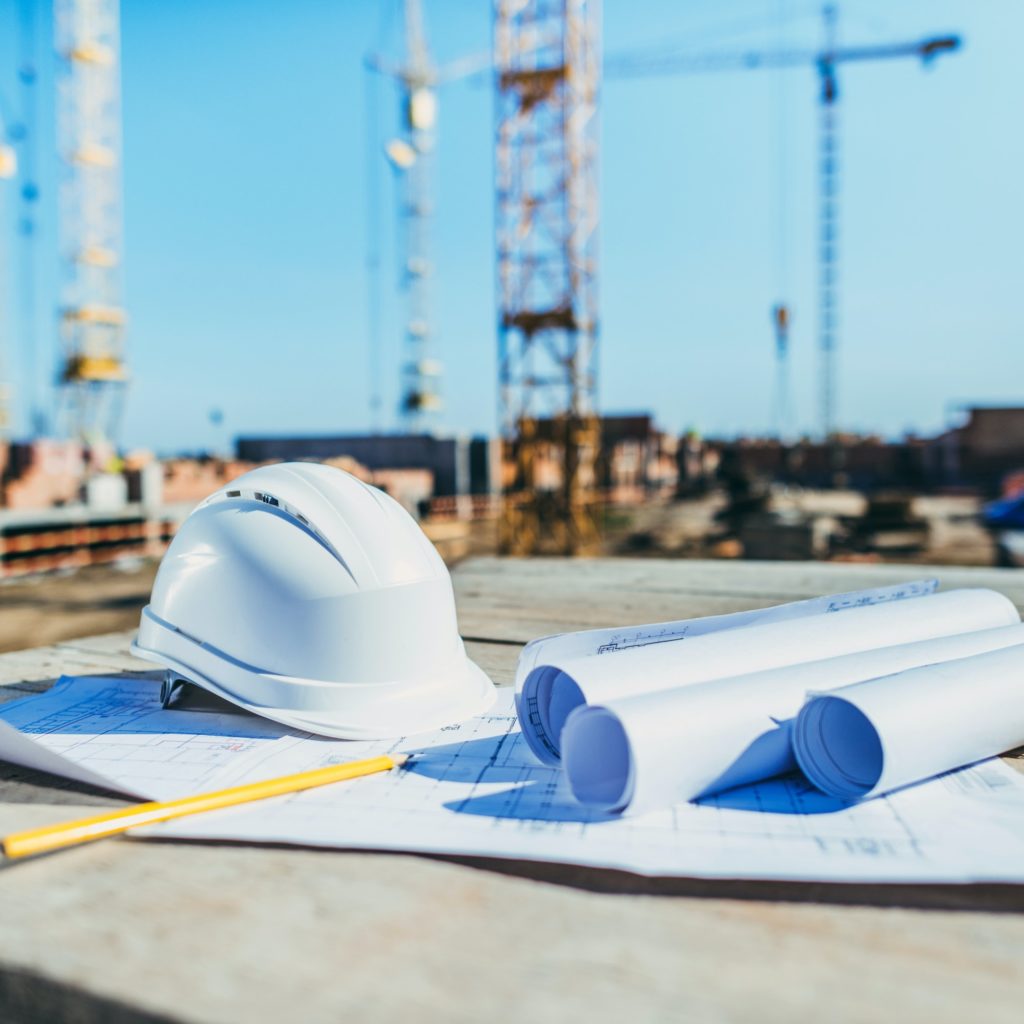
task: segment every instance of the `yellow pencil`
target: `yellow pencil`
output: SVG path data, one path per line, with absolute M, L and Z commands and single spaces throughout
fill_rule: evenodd
M 39 854 L 121 833 L 129 829 L 180 817 L 233 806 L 389 770 L 402 765 L 408 760 L 408 755 L 395 754 L 335 765 L 165 802 L 150 802 L 78 820 L 11 834 L 2 840 L 3 851 L 9 859 Z

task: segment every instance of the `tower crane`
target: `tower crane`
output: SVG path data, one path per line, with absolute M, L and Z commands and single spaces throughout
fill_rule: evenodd
M 824 438 L 834 438 L 837 428 L 836 401 L 836 351 L 838 343 L 838 228 L 839 224 L 838 69 L 840 65 L 911 58 L 930 64 L 938 56 L 958 50 L 962 43 L 957 35 L 939 35 L 916 40 L 869 45 L 839 46 L 837 42 L 837 8 L 831 4 L 824 7 L 825 42 L 821 50 L 789 49 L 702 54 L 625 53 L 605 58 L 605 77 L 618 78 L 724 71 L 774 69 L 812 66 L 817 68 L 820 88 L 819 169 L 818 286 L 818 343 L 821 360 L 821 421 Z M 789 308 L 780 303 L 773 315 L 780 359 L 786 351 Z
M 401 88 L 403 134 L 387 143 L 385 153 L 400 182 L 401 246 L 401 283 L 406 305 L 400 415 L 409 432 L 423 428 L 443 409 L 439 389 L 440 364 L 434 356 L 430 283 L 433 268 L 430 245 L 433 211 L 432 166 L 436 137 L 437 100 L 436 91 L 438 73 L 429 54 L 420 0 L 404 0 L 405 58 L 402 64 L 387 64 L 379 55 L 367 58 L 369 68 L 391 75 Z
M 596 491 L 600 425 L 596 414 L 597 290 L 597 94 L 602 75 L 611 78 L 808 66 L 817 68 L 820 82 L 819 345 L 822 359 L 821 392 L 822 429 L 827 438 L 835 435 L 835 353 L 837 337 L 838 183 L 837 68 L 844 64 L 914 57 L 926 63 L 961 46 L 957 36 L 938 36 L 916 41 L 841 47 L 836 43 L 836 7 L 824 7 L 826 38 L 821 49 L 703 54 L 634 52 L 600 58 L 599 0 L 496 0 L 494 60 L 499 98 L 496 153 L 499 395 L 503 432 L 515 477 L 502 505 L 500 548 L 507 553 L 528 554 L 547 548 L 570 554 L 588 549 L 597 537 Z M 790 309 L 781 301 L 773 311 L 781 383 L 788 346 Z M 561 482 L 542 487 L 543 462 L 560 451 Z
M 438 86 L 478 72 L 487 58 L 473 57 L 457 60 L 442 68 L 435 65 L 428 47 L 421 0 L 404 0 L 405 56 L 401 63 L 392 62 L 379 55 L 367 55 L 367 69 L 390 76 L 398 84 L 401 96 L 402 132 L 385 145 L 385 154 L 399 180 L 401 235 L 401 286 L 405 296 L 404 359 L 399 413 L 407 431 L 420 431 L 435 424 L 444 407 L 439 387 L 442 367 L 436 355 L 435 331 L 430 281 L 434 271 L 431 241 L 434 208 L 433 155 L 437 144 Z
M 64 167 L 60 187 L 60 241 L 63 266 L 61 325 L 62 351 L 59 378 L 61 386 L 61 417 L 69 434 L 92 444 L 111 439 L 115 433 L 127 376 L 123 355 L 126 318 L 121 299 L 121 162 L 120 43 L 118 0 L 54 0 L 55 44 L 59 63 L 58 88 L 58 151 Z
M 599 535 L 599 511 L 596 500 L 600 425 L 596 407 L 598 334 L 597 259 L 598 196 L 597 167 L 599 147 L 597 108 L 600 79 L 600 0 L 495 0 L 494 59 L 498 95 L 495 161 L 498 300 L 498 366 L 500 414 L 507 460 L 514 468 L 514 478 L 502 504 L 498 544 L 503 553 L 533 554 L 543 550 L 579 555 L 593 547 Z M 560 462 L 557 482 L 549 479 L 552 456 Z

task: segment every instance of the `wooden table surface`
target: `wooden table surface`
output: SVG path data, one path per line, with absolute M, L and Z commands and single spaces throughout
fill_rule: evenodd
M 287 848 L 117 840 L 0 867 L 0 1021 L 216 1021 L 337 1022 L 353 1020 L 457 1021 L 790 1020 L 868 1021 L 878 1019 L 1019 1021 L 1024 1005 L 1024 886 L 889 887 L 655 880 L 591 869 Z M 539 634 L 590 626 L 641 622 L 734 610 L 927 575 L 918 567 L 629 560 L 569 561 L 476 559 L 454 573 L 462 631 L 472 655 L 500 683 L 510 683 L 520 643 Z M 62 673 L 106 673 L 143 668 L 126 653 L 131 634 L 113 634 L 0 656 L 0 702 L 45 689 Z M 99 791 L 0 763 L 0 832 L 78 816 L 87 807 L 121 802 Z M 1024 607 L 1024 571 L 936 569 L 944 585 L 993 585 Z

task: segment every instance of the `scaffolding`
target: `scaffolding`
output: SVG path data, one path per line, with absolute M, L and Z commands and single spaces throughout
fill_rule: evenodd
M 600 432 L 596 409 L 598 322 L 597 284 L 598 144 L 597 106 L 601 64 L 599 0 L 496 0 L 494 52 L 497 80 L 496 199 L 499 395 L 506 464 L 514 467 L 513 479 L 506 481 L 500 526 L 500 548 L 505 553 L 528 554 L 546 550 L 575 555 L 591 549 L 598 539 L 597 466 Z
M 122 305 L 121 122 L 118 0 L 55 0 L 55 42 L 59 65 L 58 92 L 58 148 L 63 167 L 59 213 L 62 278 L 60 329 L 61 338 L 59 419 L 67 433 L 91 444 L 112 439 L 115 434 L 127 377 L 123 355 L 125 315 Z

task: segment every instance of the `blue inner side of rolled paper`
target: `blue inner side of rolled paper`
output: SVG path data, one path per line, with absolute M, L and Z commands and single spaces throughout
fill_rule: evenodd
M 564 672 L 559 672 L 552 681 L 550 697 L 547 709 L 547 726 L 549 735 L 553 740 L 555 746 L 561 751 L 562 733 L 569 715 L 573 710 L 586 704 L 585 698 L 580 688 L 572 678 Z
M 801 768 L 813 784 L 830 795 L 845 799 L 857 799 L 869 793 L 881 778 L 884 762 L 883 748 L 876 729 L 862 711 L 845 699 L 830 695 L 822 695 L 809 701 L 800 712 L 794 730 L 794 751 Z
M 612 712 L 600 707 L 584 707 L 571 713 L 563 733 L 563 754 L 568 781 L 575 798 L 582 803 L 609 811 L 622 811 L 630 802 L 634 785 L 632 766 L 632 753 L 626 733 L 618 718 Z
M 580 688 L 570 676 L 553 666 L 537 666 L 525 679 L 521 693 L 517 697 L 517 711 L 524 736 L 533 752 L 545 763 L 557 765 L 561 755 L 561 733 L 569 714 L 577 707 L 585 705 L 586 701 Z

